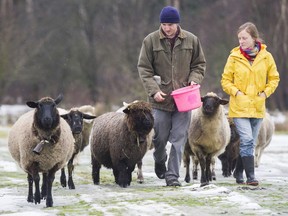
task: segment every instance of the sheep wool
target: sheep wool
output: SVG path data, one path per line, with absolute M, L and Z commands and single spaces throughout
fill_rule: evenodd
M 54 100 L 48 97 L 43 98 L 39 101 L 35 102 L 31 101 L 27 102 L 27 106 L 35 109 L 22 115 L 15 123 L 10 130 L 8 138 L 8 147 L 12 157 L 27 174 L 28 186 L 28 194 L 27 201 L 37 204 L 41 202 L 41 199 L 46 199 L 46 207 L 53 207 L 52 186 L 54 180 L 56 171 L 64 167 L 74 151 L 74 139 L 70 128 L 64 119 L 60 118 L 59 113 L 55 106 L 62 100 L 63 96 L 60 95 Z M 43 173 L 43 182 L 40 194 L 40 185 L 39 187 L 40 178 L 39 173 Z M 33 184 L 35 184 L 35 192 L 33 195 Z

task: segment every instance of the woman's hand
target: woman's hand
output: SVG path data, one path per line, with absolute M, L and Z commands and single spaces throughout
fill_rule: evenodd
M 267 98 L 267 97 L 264 91 L 260 92 L 258 94 L 259 97 Z
M 238 90 L 236 94 L 236 96 L 240 95 L 244 95 L 244 93 L 239 90 Z

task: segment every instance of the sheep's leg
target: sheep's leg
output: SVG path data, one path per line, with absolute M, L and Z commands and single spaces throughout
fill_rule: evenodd
M 202 153 L 198 152 L 197 151 L 197 156 L 200 164 L 201 170 L 201 174 L 200 187 L 202 187 L 209 184 L 209 181 L 207 181 L 206 170 L 206 159 Z
M 41 199 L 46 199 L 47 193 L 47 173 L 43 173 L 42 185 L 41 190 Z
M 131 167 L 128 167 L 127 171 L 128 179 L 128 186 L 130 186 L 132 179 L 132 174 L 135 168 L 135 165 Z
M 99 185 L 99 181 L 100 183 L 99 179 L 100 173 L 101 164 L 92 156 L 91 155 L 92 171 L 92 176 L 93 182 L 95 185 Z
M 66 175 L 65 172 L 65 168 L 63 168 L 62 167 L 61 172 L 60 180 L 62 187 L 66 187 L 67 185 Z
M 28 202 L 32 202 L 34 201 L 33 198 L 33 179 L 32 175 L 28 174 L 27 176 L 28 186 L 28 195 L 27 200 Z
M 192 173 L 194 181 L 195 180 L 199 179 L 198 178 L 198 169 L 199 161 L 197 157 L 193 155 L 192 157 L 193 169 Z
M 117 184 L 118 184 L 119 171 L 113 168 L 113 173 L 116 185 Z
M 46 207 L 53 207 L 52 189 L 53 182 L 55 178 L 55 174 L 58 169 L 58 167 L 56 166 L 50 170 L 49 171 L 47 177 L 47 182 L 46 180 L 47 188 L 47 194 L 46 203 Z
M 33 174 L 33 178 L 35 185 L 35 189 L 34 200 L 35 204 L 39 203 L 40 204 L 41 197 L 40 192 L 40 177 L 38 172 L 37 172 Z
M 255 153 L 255 167 L 259 167 L 261 151 L 260 147 L 257 145 L 256 144 Z
M 71 158 L 68 163 L 68 183 L 69 189 L 75 189 L 75 186 L 73 180 L 73 176 L 72 176 L 74 168 L 73 161 L 76 154 L 73 154 Z
M 212 161 L 211 155 L 207 155 L 206 160 L 206 177 L 208 182 L 211 181 L 212 181 L 211 165 L 211 159 Z
M 190 172 L 190 156 L 188 152 L 186 151 L 184 151 L 183 159 L 184 165 L 185 169 L 186 167 L 186 173 L 184 181 L 185 179 L 185 182 L 189 183 L 191 181 Z
M 141 184 L 142 182 L 143 184 L 144 180 L 142 169 L 142 163 L 143 165 L 142 160 L 140 160 L 137 164 L 137 169 L 138 167 L 137 174 L 137 182 Z
M 211 162 L 211 170 L 212 168 L 211 172 L 212 180 L 216 180 L 215 166 L 216 162 L 216 161 L 215 157 L 212 157 Z
M 119 172 L 118 182 L 119 186 L 125 188 L 129 185 L 129 181 L 128 168 L 126 164 L 125 160 L 120 160 L 116 168 Z
M 229 175 L 230 165 L 229 161 L 226 156 L 225 158 L 223 157 L 222 161 L 221 159 L 222 167 L 222 175 L 225 177 L 227 177 L 231 175 L 230 173 Z

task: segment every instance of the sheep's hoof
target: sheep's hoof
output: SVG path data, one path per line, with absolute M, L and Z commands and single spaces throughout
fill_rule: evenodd
M 191 179 L 189 175 L 188 178 L 186 175 L 185 179 L 184 179 L 186 183 L 190 183 Z
M 209 185 L 209 182 L 204 182 L 200 184 L 200 187 L 205 187 L 203 186 Z
M 34 199 L 33 200 L 33 196 L 28 196 L 27 199 L 27 201 L 33 203 Z
M 40 194 L 36 194 L 35 192 L 34 199 L 34 203 L 36 204 L 40 204 L 41 197 Z
M 52 198 L 48 199 L 46 201 L 46 207 L 53 207 L 53 202 Z
M 137 179 L 137 182 L 140 184 L 144 183 L 144 179 Z
M 75 189 L 75 186 L 73 181 L 69 180 L 68 183 L 69 190 L 70 189 Z
M 123 188 L 127 188 L 128 186 L 128 184 L 124 183 L 123 184 L 119 184 L 119 186 Z
M 66 187 L 67 185 L 66 181 L 66 177 L 61 176 L 60 179 L 61 185 L 62 187 Z

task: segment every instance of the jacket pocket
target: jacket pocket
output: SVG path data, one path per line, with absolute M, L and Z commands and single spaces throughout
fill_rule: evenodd
M 246 95 L 237 95 L 235 98 L 235 104 L 234 104 L 237 111 L 244 112 L 248 110 L 250 104 L 250 100 L 248 96 Z
M 257 96 L 255 99 L 256 105 L 255 103 L 256 107 L 256 111 L 259 113 L 264 113 L 265 111 L 265 103 L 266 99 L 263 97 Z

